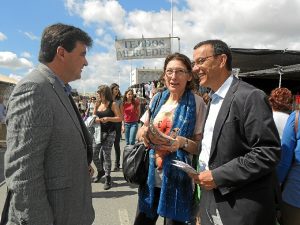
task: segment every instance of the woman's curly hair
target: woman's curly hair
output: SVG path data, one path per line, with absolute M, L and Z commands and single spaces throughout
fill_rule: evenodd
M 269 98 L 270 103 L 274 111 L 289 112 L 292 110 L 292 104 L 293 100 L 291 91 L 289 89 L 285 88 L 277 88 L 273 89 Z

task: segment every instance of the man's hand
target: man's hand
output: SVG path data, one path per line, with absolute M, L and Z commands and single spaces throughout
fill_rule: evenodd
M 88 168 L 89 170 L 90 177 L 93 177 L 94 171 L 94 169 L 93 168 L 90 164 Z
M 191 177 L 193 178 L 195 183 L 200 184 L 200 186 L 207 190 L 211 190 L 217 187 L 213 179 L 211 170 L 206 170 L 197 175 L 194 175 L 190 174 L 190 178 Z

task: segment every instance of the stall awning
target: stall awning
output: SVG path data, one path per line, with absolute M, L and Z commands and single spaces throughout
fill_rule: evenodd
M 8 77 L 9 76 L 0 75 L 0 83 L 15 84 L 18 82 L 16 79 Z
M 284 50 L 257 49 L 249 49 L 235 48 L 231 48 L 233 60 L 232 59 L 233 68 L 240 68 L 239 76 L 242 77 L 254 78 L 271 79 L 275 79 L 279 78 L 279 72 L 283 73 L 282 74 L 282 79 L 296 80 L 300 80 L 300 51 Z

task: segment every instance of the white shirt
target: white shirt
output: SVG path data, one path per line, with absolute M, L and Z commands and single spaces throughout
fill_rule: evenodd
M 273 111 L 273 118 L 279 134 L 280 135 L 280 139 L 282 139 L 282 136 L 285 125 L 289 116 L 289 114 L 282 112 L 277 111 Z
M 208 165 L 208 164 L 210 156 L 212 139 L 215 123 L 221 107 L 224 99 L 230 87 L 233 80 L 233 76 L 232 75 L 227 78 L 227 79 L 222 85 L 216 92 L 212 94 L 210 106 L 207 119 L 205 123 L 203 138 L 202 143 L 201 152 L 199 158 L 199 162 L 201 161 L 202 162 L 206 165 L 205 169 L 209 170 Z

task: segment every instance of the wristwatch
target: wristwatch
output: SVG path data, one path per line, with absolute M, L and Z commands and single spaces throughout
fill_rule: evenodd
M 185 150 L 188 146 L 188 138 L 185 138 L 185 142 L 183 147 Z

